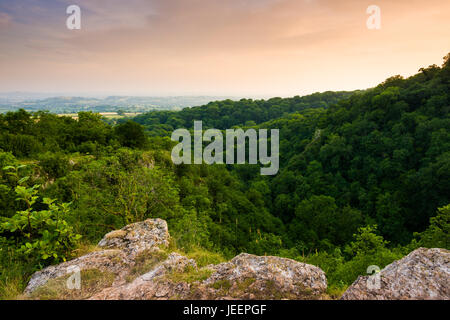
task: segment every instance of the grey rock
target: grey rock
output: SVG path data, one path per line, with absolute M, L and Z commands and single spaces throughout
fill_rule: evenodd
M 187 284 L 181 286 L 166 279 L 163 277 L 169 272 L 184 272 L 189 267 L 197 269 L 197 265 L 193 259 L 189 259 L 177 253 L 171 253 L 166 260 L 154 267 L 152 270 L 137 278 L 130 283 L 125 284 L 104 289 L 99 293 L 91 297 L 90 300 L 126 300 L 159 299 L 164 297 L 169 298 L 173 297 L 178 294 L 184 293 L 191 287 Z
M 263 292 L 262 298 L 279 298 L 302 299 L 320 298 L 321 294 L 325 293 L 327 286 L 327 281 L 325 273 L 318 267 L 303 263 L 290 259 L 272 256 L 259 256 L 243 253 L 228 262 L 222 263 L 211 267 L 215 271 L 209 278 L 204 281 L 204 285 L 212 285 L 225 282 L 231 284 L 231 292 L 235 289 L 237 294 L 244 288 L 238 284 L 249 285 L 244 291 L 244 297 L 256 296 L 259 292 Z
M 130 224 L 121 229 L 113 231 L 105 235 L 103 239 L 99 242 L 98 246 L 104 250 L 92 252 L 86 255 L 58 265 L 50 266 L 33 274 L 24 292 L 29 294 L 39 287 L 46 284 L 51 279 L 55 279 L 73 273 L 74 267 L 78 268 L 81 271 L 91 269 L 114 273 L 116 277 L 115 283 L 122 283 L 124 278 L 134 264 L 134 260 L 137 255 L 144 251 L 156 251 L 163 247 L 168 246 L 170 238 L 166 221 L 159 219 L 147 219 L 146 221 Z
M 170 237 L 166 221 L 159 219 L 148 219 L 142 222 L 139 222 L 128 225 L 121 229 L 110 232 L 104 236 L 102 240 L 98 244 L 99 247 L 106 248 L 111 248 L 124 250 L 124 251 L 133 256 L 147 250 L 153 250 L 163 246 L 168 246 Z
M 346 291 L 340 299 L 346 300 L 450 300 L 450 250 L 434 248 L 434 249 L 419 248 L 409 254 L 405 257 L 387 266 L 377 275 L 379 278 L 378 287 L 376 284 L 376 279 L 365 276 L 359 277 Z
M 110 272 L 116 275 L 117 279 L 122 279 L 125 274 L 124 269 L 131 263 L 124 251 L 111 249 L 112 250 L 102 250 L 93 252 L 67 262 L 52 266 L 47 267 L 40 271 L 34 273 L 31 278 L 24 292 L 28 295 L 38 288 L 46 284 L 50 279 L 54 279 L 68 275 L 73 273 L 76 267 L 80 271 L 92 269 L 96 269 L 105 272 Z

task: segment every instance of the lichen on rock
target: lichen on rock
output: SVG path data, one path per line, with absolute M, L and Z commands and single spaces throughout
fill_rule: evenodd
M 376 275 L 379 279 L 378 284 L 367 276 L 360 276 L 346 291 L 341 298 L 344 300 L 444 300 L 450 300 L 450 251 L 445 249 L 433 249 L 419 248 L 403 258 L 388 265 Z
M 170 237 L 166 221 L 159 219 L 148 219 L 142 222 L 139 222 L 128 225 L 121 229 L 113 231 L 105 235 L 103 239 L 98 244 L 99 247 L 104 248 L 114 248 L 123 250 L 129 254 L 134 256 L 145 250 L 152 250 L 162 246 L 166 248 L 169 244 Z
M 324 272 L 319 268 L 308 264 L 302 263 L 289 259 L 271 256 L 259 256 L 243 253 L 234 258 L 230 261 L 212 267 L 215 271 L 209 279 L 205 280 L 204 284 L 214 287 L 216 283 L 230 283 L 229 293 L 236 297 L 242 295 L 247 298 L 268 299 L 301 299 L 307 299 L 318 298 L 327 290 L 327 280 Z M 243 283 L 247 285 L 242 286 Z

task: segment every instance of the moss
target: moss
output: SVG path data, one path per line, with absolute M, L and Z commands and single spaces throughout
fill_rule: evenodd
M 271 299 L 276 300 L 287 299 L 291 298 L 289 294 L 285 294 L 281 293 L 274 280 L 268 280 L 264 282 L 264 290 L 251 290 L 257 299 Z
M 226 280 L 219 280 L 209 286 L 217 290 L 228 290 L 230 289 L 232 285 L 230 281 L 225 279 Z
M 244 291 L 252 285 L 256 280 L 255 278 L 247 278 L 237 284 L 238 289 Z
M 81 270 L 81 289 L 71 289 L 67 288 L 67 280 L 72 275 L 68 275 L 54 279 L 49 280 L 45 285 L 35 290 L 30 296 L 31 299 L 52 300 L 77 300 L 86 299 L 105 288 L 111 286 L 114 280 L 115 276 L 113 273 L 107 272 L 103 272 L 97 269 Z

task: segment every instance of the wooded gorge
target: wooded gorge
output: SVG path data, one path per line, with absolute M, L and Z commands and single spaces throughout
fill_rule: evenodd
M 0 298 L 12 298 L 21 293 L 31 273 L 47 265 L 63 261 L 86 252 L 108 232 L 147 218 L 167 219 L 175 247 L 187 254 L 213 262 L 244 252 L 287 257 L 319 266 L 327 273 L 331 295 L 337 296 L 371 265 L 384 266 L 419 247 L 450 248 L 450 54 L 441 67 L 433 65 L 406 79 L 395 75 L 373 89 L 353 92 L 328 92 L 299 97 L 262 100 L 218 101 L 180 111 L 154 111 L 110 124 L 96 113 L 80 112 L 78 120 L 42 111 L 31 113 L 21 110 L 0 115 Z M 275 176 L 260 176 L 259 165 L 174 165 L 169 154 L 175 142 L 170 140 L 170 133 L 177 128 L 192 128 L 194 120 L 202 120 L 204 128 L 226 129 L 235 127 L 280 130 L 280 172 Z

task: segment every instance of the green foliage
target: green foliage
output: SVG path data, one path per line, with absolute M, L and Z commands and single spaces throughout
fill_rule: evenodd
M 346 252 L 352 255 L 359 255 L 357 254 L 365 255 L 372 254 L 385 248 L 388 243 L 384 240 L 382 236 L 380 236 L 375 233 L 377 226 L 369 226 L 365 227 L 358 228 L 358 233 L 354 235 L 355 241 L 350 243 L 350 245 L 346 248 Z
M 291 222 L 289 230 L 292 238 L 298 239 L 296 243 L 310 249 L 330 250 L 335 245 L 343 245 L 349 240 L 358 227 L 362 222 L 361 213 L 357 210 L 347 207 L 341 209 L 336 206 L 334 198 L 326 196 L 312 196 L 310 199 L 304 200 L 298 205 L 295 211 L 295 217 Z
M 16 200 L 24 202 L 27 207 L 23 210 L 19 211 L 13 216 L 9 218 L 3 218 L 0 224 L 0 240 L 2 247 L 6 247 L 14 250 L 14 254 L 23 259 L 43 265 L 54 262 L 65 261 L 70 255 L 72 250 L 76 245 L 77 241 L 81 236 L 74 233 L 72 228 L 64 218 L 69 212 L 69 203 L 56 204 L 54 200 L 47 198 L 42 198 L 42 204 L 48 208 L 47 210 L 36 210 L 35 208 L 38 204 L 38 191 L 39 185 L 28 187 L 20 185 L 26 182 L 29 177 L 25 177 L 19 180 L 19 185 L 14 189 L 17 196 Z
M 170 280 L 174 282 L 179 282 L 194 283 L 194 282 L 206 280 L 213 272 L 214 271 L 208 268 L 198 268 L 198 269 L 188 265 L 185 269 L 185 270 L 181 272 L 179 271 L 174 270 L 176 269 L 171 270 L 166 277 Z
M 405 254 L 401 251 L 396 249 L 392 250 L 386 247 L 387 243 L 382 237 L 376 234 L 376 226 L 359 227 L 358 232 L 354 235 L 354 239 L 344 250 L 344 255 L 339 249 L 335 249 L 332 253 L 322 252 L 317 252 L 304 258 L 300 258 L 300 260 L 316 265 L 326 272 L 330 287 L 337 291 L 341 291 L 352 283 L 358 276 L 367 275 L 367 268 L 373 265 L 377 266 L 381 269 L 392 262 L 401 258 Z
M 209 234 L 207 227 L 207 223 L 204 218 L 198 216 L 194 209 L 185 212 L 175 223 L 174 226 L 174 230 L 176 233 L 176 241 L 178 246 L 186 250 L 190 250 L 194 247 L 198 247 L 202 245 L 208 247 Z
M 429 227 L 425 231 L 421 233 L 415 233 L 415 237 L 419 240 L 413 242 L 413 246 L 418 247 L 439 248 L 443 248 L 450 249 L 450 204 L 439 209 L 436 216 L 431 218 Z
M 0 246 L 0 300 L 10 300 L 15 299 L 22 293 L 26 286 L 29 274 L 36 270 L 35 262 L 23 261 L 23 259 L 19 259 L 15 253 L 15 247 Z
M 55 153 L 47 152 L 38 156 L 39 164 L 43 171 L 49 178 L 53 179 L 65 176 L 69 170 L 69 162 L 67 158 L 63 153 L 59 152 Z
M 172 173 L 163 168 L 153 167 L 152 160 L 147 153 L 125 149 L 118 149 L 107 156 L 97 159 L 85 156 L 78 159 L 72 170 L 64 177 L 58 179 L 45 190 L 46 194 L 51 197 L 58 197 L 63 201 L 72 202 L 72 209 L 68 219 L 77 232 L 84 235 L 93 241 L 97 241 L 106 233 L 112 230 L 120 228 L 130 223 L 144 220 L 148 218 L 160 218 L 165 219 L 170 223 L 181 214 L 177 187 Z
M 253 235 L 254 239 L 247 244 L 247 251 L 257 255 L 277 255 L 283 247 L 283 243 L 281 237 L 272 233 L 262 233 L 258 228 Z
M 193 128 L 193 120 L 202 120 L 204 128 L 228 129 L 234 126 L 249 126 L 258 124 L 278 118 L 284 114 L 289 114 L 310 108 L 323 108 L 331 105 L 341 99 L 350 96 L 351 92 L 324 92 L 302 97 L 297 96 L 292 98 L 274 98 L 267 100 L 262 100 L 242 99 L 238 101 L 227 100 L 211 102 L 203 106 L 190 108 L 186 108 L 178 112 L 168 111 L 158 111 L 146 113 L 135 117 L 133 120 L 145 126 L 152 136 L 161 136 L 170 135 L 172 131 L 178 128 Z
M 144 131 L 143 127 L 139 124 L 133 121 L 128 120 L 127 122 L 119 124 L 115 127 L 115 132 L 119 140 L 123 146 L 134 148 L 140 148 L 144 147 L 147 141 Z
M 199 247 L 191 247 L 189 251 L 181 253 L 191 259 L 195 260 L 198 267 L 204 267 L 211 264 L 218 264 L 226 261 L 225 257 L 219 253 L 204 249 L 205 248 Z

